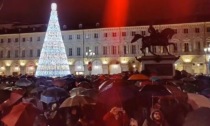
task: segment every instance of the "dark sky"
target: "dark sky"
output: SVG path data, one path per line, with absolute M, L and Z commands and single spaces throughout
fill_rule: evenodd
M 98 22 L 100 23 L 102 27 L 105 19 L 105 12 L 107 17 L 107 12 L 111 13 L 110 9 L 116 12 L 115 8 L 107 8 L 108 1 L 112 1 L 110 0 L 0 0 L 1 4 L 3 1 L 3 5 L 0 11 L 0 23 L 20 22 L 23 24 L 47 23 L 49 19 L 50 9 L 50 5 L 52 1 L 55 1 L 58 5 L 58 10 L 59 20 L 61 24 L 65 24 L 71 27 L 76 27 L 80 23 L 84 24 L 85 27 L 94 27 L 95 23 Z M 128 0 L 126 26 L 149 24 L 179 23 L 202 21 L 210 21 L 210 0 Z M 122 0 L 112 0 L 113 1 L 118 1 L 120 6 Z M 114 26 L 113 24 L 109 24 L 109 26 Z M 106 10 L 109 9 L 109 11 Z

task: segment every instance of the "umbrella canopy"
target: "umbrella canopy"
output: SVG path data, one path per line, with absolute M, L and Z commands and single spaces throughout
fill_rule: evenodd
M 80 87 L 87 88 L 92 88 L 91 84 L 89 82 L 85 81 L 83 81 L 79 82 L 80 83 L 76 86 Z
M 0 109 L 0 110 L 3 109 L 7 108 L 7 107 L 11 106 L 16 103 L 16 102 L 22 98 L 25 92 L 22 90 L 15 90 L 13 91 L 12 91 L 9 98 L 3 102 L 0 106 L 1 106 Z
M 33 88 L 30 92 L 30 93 L 35 94 L 42 92 L 46 89 L 48 88 L 42 85 L 38 86 L 40 87 Z
M 203 90 L 199 93 L 201 94 L 209 98 L 210 98 L 210 88 L 208 88 Z
M 77 106 L 81 106 L 87 104 L 91 104 L 95 103 L 93 99 L 89 97 L 82 95 L 75 95 L 77 96 L 70 97 L 65 100 L 60 106 L 60 108 L 67 107 Z
M 130 99 L 134 98 L 136 95 L 137 90 L 138 92 L 137 88 L 133 88 L 132 87 L 131 85 L 126 85 L 128 86 L 116 84 L 115 83 L 114 81 L 113 83 L 108 85 L 104 88 L 102 89 L 104 90 L 99 90 L 98 96 L 97 99 L 98 102 L 109 106 L 118 105 L 122 105 L 122 104 Z M 135 90 L 135 89 L 136 89 L 136 93 Z
M 116 75 L 111 75 L 110 79 L 122 79 L 123 78 L 121 74 L 114 74 Z
M 101 85 L 99 85 L 98 89 L 99 91 L 105 89 L 103 88 L 107 87 L 107 85 L 109 85 L 113 83 L 115 81 L 113 80 L 108 80 L 104 81 Z
M 20 78 L 20 80 L 18 80 L 15 84 L 16 86 L 27 87 L 31 85 L 33 83 L 26 78 Z
M 171 91 L 169 92 L 173 93 L 171 94 L 177 98 L 184 100 L 189 96 L 186 95 L 188 94 L 182 91 L 182 90 L 175 86 L 171 85 L 167 85 L 163 86 L 165 87 L 169 90 Z
M 153 97 L 164 96 L 168 96 L 172 95 L 172 92 L 162 85 L 158 85 L 156 84 L 154 85 L 146 85 L 142 87 L 139 91 L 139 99 L 143 106 L 152 106 L 153 104 Z
M 79 94 L 90 97 L 91 98 L 96 99 L 98 94 L 98 91 L 94 89 L 87 89 L 83 91 Z
M 197 94 L 190 93 L 186 94 L 188 95 L 188 102 L 192 107 L 194 110 L 199 108 L 202 107 L 206 107 L 210 108 L 210 100 L 204 96 Z
M 11 91 L 7 90 L 0 90 L 0 105 L 2 103 L 10 97 Z
M 65 98 L 69 96 L 68 92 L 64 89 L 63 88 L 55 87 L 50 87 L 41 94 L 41 99 L 39 99 L 43 102 L 48 104 L 51 103 L 60 101 L 60 100 Z
M 210 108 L 202 107 L 203 108 L 198 108 L 198 109 L 193 111 L 189 113 L 188 114 L 185 119 L 185 121 L 183 125 L 184 126 L 209 126 L 210 122 Z
M 22 88 L 14 86 L 10 86 L 12 87 L 6 87 L 2 89 L 5 90 L 10 90 L 8 91 L 18 90 L 22 89 Z
M 184 77 L 186 78 L 182 78 L 181 81 L 188 82 L 192 82 L 196 80 L 196 78 L 192 77 Z
M 53 85 L 57 86 L 58 87 L 64 87 L 66 82 L 64 79 L 56 79 L 53 81 Z
M 34 122 L 35 118 L 37 115 L 39 111 L 36 110 L 39 110 L 35 108 L 32 104 L 26 103 L 20 103 L 16 105 L 15 105 L 10 112 L 10 113 L 5 116 L 1 119 L 2 122 L 8 126 L 32 126 Z
M 82 91 L 85 91 L 87 89 L 82 87 L 76 87 L 78 88 L 73 88 L 73 89 L 69 91 L 71 97 L 78 95 L 80 95 Z
M 128 80 L 140 80 L 144 81 L 145 80 L 149 80 L 149 77 L 148 77 L 143 74 L 134 74 L 130 76 Z

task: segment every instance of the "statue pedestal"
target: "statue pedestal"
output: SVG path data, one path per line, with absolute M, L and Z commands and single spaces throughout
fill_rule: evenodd
M 136 58 L 136 60 L 138 60 L 141 64 L 141 70 L 148 70 L 152 73 L 156 73 L 159 78 L 162 79 L 172 79 L 175 74 L 175 69 L 174 64 L 179 58 L 180 57 L 170 56 L 166 55 L 168 56 L 143 56 L 139 58 Z

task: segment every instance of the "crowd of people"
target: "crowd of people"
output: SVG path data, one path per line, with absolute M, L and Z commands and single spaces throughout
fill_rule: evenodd
M 31 107 L 36 110 L 32 112 L 30 108 L 30 114 L 35 113 L 32 122 L 29 126 L 182 126 L 185 122 L 185 118 L 189 112 L 193 111 L 192 107 L 187 101 L 187 97 L 183 91 L 179 90 L 184 95 L 180 96 L 172 93 L 167 95 L 166 91 L 162 91 L 162 88 L 166 88 L 165 85 L 169 85 L 180 90 L 179 86 L 172 83 L 174 80 L 165 80 L 157 79 L 155 83 L 151 80 L 151 74 L 146 71 L 142 71 L 141 73 L 132 73 L 134 74 L 125 73 L 114 75 L 103 75 L 81 76 L 68 75 L 68 76 L 58 78 L 38 77 L 23 75 L 16 77 L 11 76 L 7 77 L 1 77 L 0 92 L 7 93 L 9 94 L 7 99 L 1 97 L 0 110 L 1 126 L 12 126 L 6 120 L 6 118 L 12 117 L 13 111 L 21 105 Z M 20 115 L 15 115 L 18 116 L 14 126 L 23 126 L 28 120 L 29 116 L 25 116 L 22 121 Z M 142 74 L 148 77 L 148 80 L 133 80 L 128 78 L 135 74 Z M 148 85 L 156 85 L 151 87 L 151 91 L 144 91 L 144 87 Z M 160 85 L 158 94 L 153 92 L 153 88 Z M 183 78 L 181 74 L 176 76 L 175 75 L 175 80 L 180 80 Z M 68 97 L 70 101 L 64 108 L 64 103 L 67 99 Z M 81 102 L 76 96 L 80 96 L 86 102 Z M 68 94 L 62 93 L 58 94 L 61 88 L 63 92 L 68 92 Z M 29 109 L 24 109 L 20 111 L 29 111 Z M 13 93 L 16 97 L 11 97 Z M 145 83 L 141 84 L 136 85 L 136 83 Z M 56 95 L 56 90 L 59 90 Z M 0 94 L 0 97 L 5 96 Z

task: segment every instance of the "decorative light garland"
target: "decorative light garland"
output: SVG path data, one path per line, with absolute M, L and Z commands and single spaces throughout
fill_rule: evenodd
M 66 53 L 64 44 L 62 38 L 59 22 L 58 23 L 57 7 L 56 3 L 52 3 L 51 6 L 51 12 L 48 26 L 44 41 L 43 46 L 41 52 L 40 59 L 39 57 L 38 65 L 35 76 L 40 76 L 57 77 L 61 77 L 70 74 L 70 71 Z

